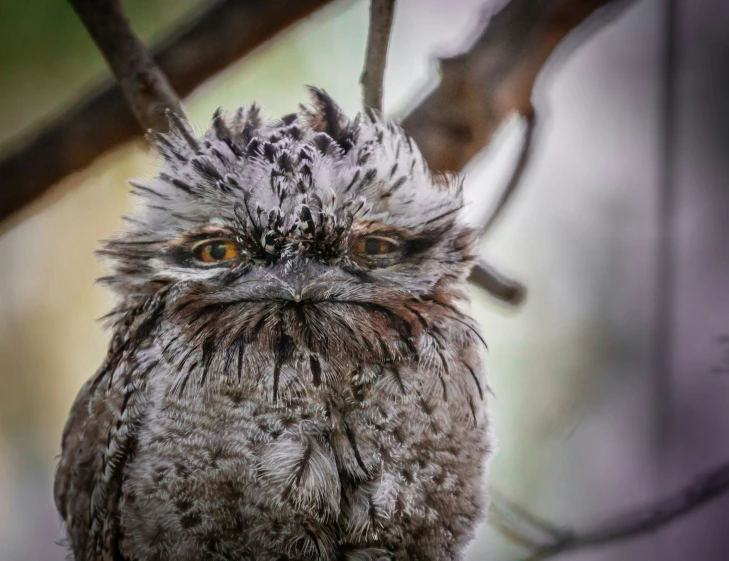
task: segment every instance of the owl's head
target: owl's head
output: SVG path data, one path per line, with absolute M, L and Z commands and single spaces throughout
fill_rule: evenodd
M 313 88 L 313 104 L 278 120 L 264 120 L 255 105 L 229 116 L 217 111 L 211 128 L 199 139 L 181 122 L 174 123 L 170 132 L 153 138 L 165 161 L 152 181 L 132 186 L 142 205 L 127 221 L 125 232 L 107 242 L 101 253 L 109 258 L 112 274 L 104 279 L 122 298 L 126 307 L 136 305 L 164 287 L 169 295 L 164 322 L 194 346 L 226 348 L 235 343 L 276 348 L 285 337 L 321 354 L 364 352 L 381 361 L 413 351 L 413 341 L 421 331 L 438 328 L 439 317 L 453 316 L 474 258 L 475 232 L 461 223 L 462 196 L 460 178 L 431 174 L 413 141 L 395 124 L 371 113 L 349 120 L 325 92 Z

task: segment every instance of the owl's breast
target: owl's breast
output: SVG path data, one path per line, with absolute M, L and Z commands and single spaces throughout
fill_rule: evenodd
M 140 431 L 137 455 L 128 468 L 122 508 L 126 547 L 135 559 L 180 559 L 233 558 L 272 559 L 284 552 L 296 559 L 328 559 L 344 549 L 398 551 L 409 527 L 430 528 L 434 519 L 449 520 L 434 529 L 464 536 L 480 514 L 479 486 L 486 446 L 483 430 L 486 422 L 477 391 L 467 371 L 448 371 L 448 379 L 443 386 L 443 372 L 424 372 L 420 364 L 356 365 L 347 377 L 323 363 L 318 384 L 300 382 L 295 379 L 313 376 L 311 370 L 286 368 L 281 374 L 279 401 L 273 404 L 264 388 L 258 395 L 244 385 L 222 383 L 207 391 L 177 397 L 161 384 L 152 391 L 148 414 Z

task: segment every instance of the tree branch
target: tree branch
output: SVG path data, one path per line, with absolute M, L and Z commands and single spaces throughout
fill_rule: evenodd
M 368 37 L 364 69 L 360 79 L 363 95 L 363 105 L 382 112 L 383 102 L 383 87 L 387 55 L 395 7 L 395 0 L 371 0 Z
M 533 549 L 544 543 L 545 537 L 554 541 L 564 539 L 574 534 L 570 530 L 560 527 L 532 512 L 506 497 L 496 489 L 491 489 L 490 522 L 495 526 L 506 536 L 512 534 L 518 537 L 517 543 Z
M 527 293 L 526 287 L 518 281 L 510 278 L 500 272 L 492 265 L 482 259 L 474 266 L 469 278 L 469 282 L 481 288 L 498 300 L 511 306 L 519 306 L 524 300 Z
M 91 94 L 54 120 L 35 136 L 23 142 L 17 142 L 0 164 L 0 222 L 43 195 L 56 183 L 71 173 L 85 168 L 98 156 L 142 133 L 129 108 L 119 87 L 110 80 L 106 80 Z M 154 58 L 174 90 L 183 97 L 209 77 L 222 70 L 291 25 L 333 1 L 327 0 L 219 0 L 197 15 L 169 39 L 154 50 Z
M 148 51 L 134 33 L 122 11 L 118 0 L 69 0 L 72 6 L 104 56 L 116 78 L 128 105 L 143 130 L 151 129 L 165 133 L 168 129 L 168 119 L 167 115 L 169 111 L 184 116 L 178 97 Z
M 509 539 L 532 550 L 522 561 L 543 561 L 569 551 L 602 545 L 661 530 L 679 518 L 693 512 L 703 505 L 724 495 L 729 491 L 729 462 L 700 476 L 682 489 L 643 508 L 625 513 L 608 522 L 582 532 L 559 527 L 547 522 L 518 505 L 497 497 L 494 504 L 497 515 L 495 527 Z M 538 538 L 534 538 L 535 530 L 550 538 L 546 543 Z M 512 514 L 504 516 L 504 512 Z
M 498 300 L 511 306 L 520 306 L 527 296 L 527 289 L 522 283 L 509 278 L 482 259 L 473 268 L 469 280 L 473 284 L 486 291 Z M 495 224 L 520 184 L 522 177 L 531 157 L 536 119 L 536 115 L 533 111 L 525 117 L 526 123 L 526 129 L 519 156 L 511 176 L 486 219 L 481 229 L 481 237 L 485 236 Z
M 461 171 L 471 159 L 483 150 L 499 127 L 514 111 L 526 116 L 532 113 L 531 103 L 533 86 L 537 76 L 557 46 L 592 14 L 605 6 L 624 7 L 633 3 L 628 0 L 554 0 L 535 2 L 531 0 L 512 0 L 489 21 L 485 29 L 467 52 L 441 61 L 441 84 L 406 116 L 403 122 L 404 127 L 413 137 L 432 168 L 444 171 Z M 611 19 L 605 17 L 594 22 L 600 24 Z M 619 10 L 607 10 L 614 15 Z M 591 26 L 591 33 L 598 26 Z

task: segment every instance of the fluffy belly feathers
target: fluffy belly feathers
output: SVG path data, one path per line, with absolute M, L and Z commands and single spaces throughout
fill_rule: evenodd
M 325 386 L 285 405 L 261 404 L 235 384 L 223 385 L 191 399 L 162 390 L 153 393 L 140 431 L 139 452 L 127 468 L 122 501 L 123 552 L 135 559 L 282 559 L 281 551 L 291 559 L 452 559 L 470 536 L 482 510 L 480 484 L 487 447 L 481 389 L 465 367 L 424 376 L 416 365 L 365 366 L 337 392 Z M 290 377 L 306 372 L 288 372 Z

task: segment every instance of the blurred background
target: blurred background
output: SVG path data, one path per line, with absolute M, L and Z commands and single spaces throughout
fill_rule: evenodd
M 669 115 L 676 134 L 667 168 L 663 160 L 666 125 L 664 69 L 666 1 L 637 0 L 616 18 L 584 38 L 543 72 L 539 82 L 537 148 L 517 194 L 482 246 L 485 257 L 526 284 L 530 293 L 521 308 L 508 308 L 474 287 L 474 308 L 490 347 L 486 360 L 494 397 L 490 403 L 500 450 L 492 463 L 491 480 L 504 494 L 557 523 L 580 530 L 677 489 L 699 473 L 729 459 L 729 31 L 729 4 L 721 0 L 678 2 L 676 109 Z M 62 561 L 66 551 L 56 544 L 63 532 L 52 501 L 52 482 L 63 426 L 75 393 L 103 360 L 108 337 L 96 320 L 108 310 L 109 296 L 93 280 L 104 273 L 92 254 L 99 242 L 120 228 L 120 216 L 131 208 L 126 179 L 152 175 L 154 166 L 143 141 L 125 144 L 64 181 L 52 194 L 0 226 L 0 561 Z M 202 85 L 184 103 L 190 118 L 202 130 L 218 106 L 234 108 L 256 99 L 273 116 L 291 112 L 306 98 L 305 83 L 324 87 L 351 114 L 360 108 L 359 80 L 367 35 L 368 5 L 364 0 L 340 0 L 310 17 Z M 21 136 L 38 129 L 107 75 L 105 63 L 68 4 L 59 0 L 0 0 L 0 156 Z M 398 115 L 437 83 L 436 60 L 463 50 L 486 16 L 505 3 L 501 0 L 399 0 L 396 13 L 385 84 L 385 111 Z M 656 534 L 563 556 L 575 560 L 723 561 L 729 558 L 729 497 L 722 498 Z M 520 144 L 522 124 L 507 123 L 488 150 L 466 169 L 470 219 L 477 223 L 506 181 Z M 122 3 L 134 27 L 147 44 L 153 44 L 205 3 L 201 0 L 129 0 Z M 673 264 L 669 279 L 657 274 L 659 215 L 668 177 L 674 183 L 676 210 L 671 223 Z M 526 554 L 483 523 L 468 553 L 468 561 L 518 559 Z M 667 328 L 670 344 L 661 350 L 668 366 L 655 370 L 655 328 Z M 667 314 L 659 295 L 662 281 L 673 287 Z

